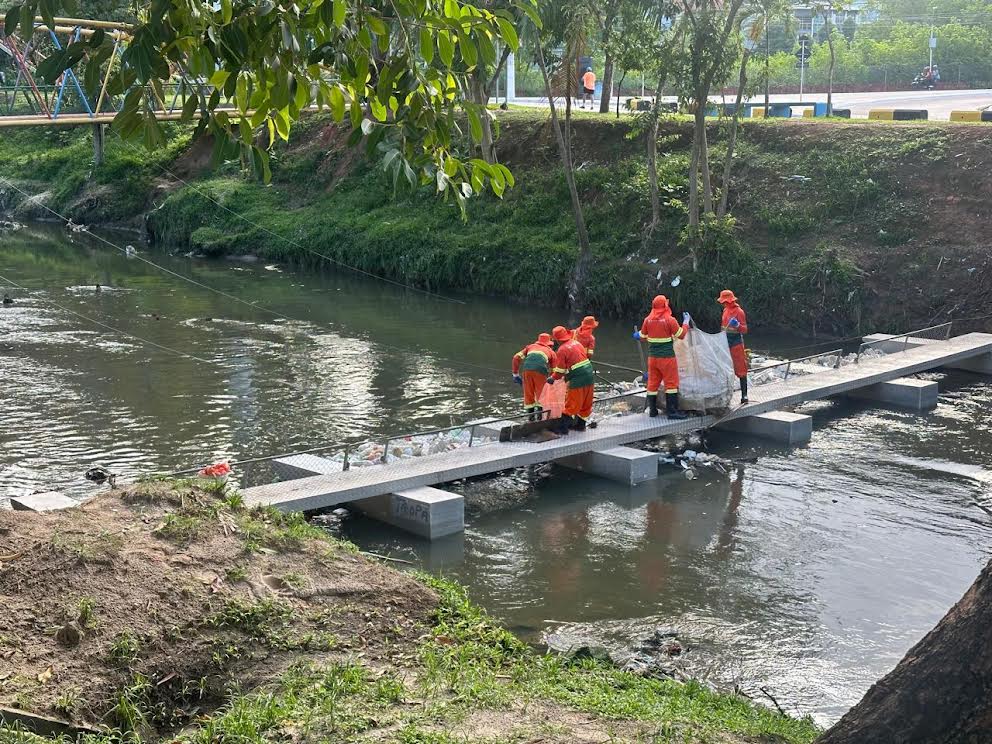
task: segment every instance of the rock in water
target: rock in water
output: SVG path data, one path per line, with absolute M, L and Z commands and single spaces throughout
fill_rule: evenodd
M 578 648 L 571 654 L 571 658 L 576 660 L 587 659 L 593 659 L 598 661 L 612 663 L 612 659 L 609 650 L 601 646 L 590 646 L 586 645 Z

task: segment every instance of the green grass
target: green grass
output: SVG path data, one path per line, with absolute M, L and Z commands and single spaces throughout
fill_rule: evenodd
M 115 638 L 110 647 L 110 655 L 116 662 L 122 665 L 128 665 L 137 659 L 140 653 L 141 646 L 140 641 L 130 629 L 124 629 Z
M 792 719 L 736 696 L 715 693 L 698 684 L 640 678 L 591 660 L 574 662 L 562 657 L 540 655 L 490 619 L 457 584 L 435 577 L 419 575 L 441 598 L 426 637 L 420 641 L 417 664 L 405 679 L 392 672 L 374 672 L 356 660 L 317 664 L 306 661 L 295 662 L 276 682 L 250 692 L 232 691 L 224 706 L 187 724 L 173 740 L 179 744 L 212 744 L 216 742 L 351 741 L 366 733 L 390 731 L 388 741 L 446 744 L 483 741 L 453 733 L 473 710 L 526 710 L 527 704 L 559 705 L 597 717 L 607 730 L 635 722 L 656 741 L 719 741 L 729 734 L 795 744 L 811 743 L 820 731 L 809 719 Z M 115 696 L 110 718 L 120 731 L 86 740 L 88 744 L 139 743 L 150 725 L 176 726 L 174 707 L 155 699 L 155 687 L 141 674 L 131 674 Z M 293 609 L 278 601 L 227 600 L 206 623 L 215 630 L 235 628 L 264 644 L 280 636 Z M 49 741 L 0 726 L 0 740 L 33 744 Z M 67 712 L 76 705 L 70 690 L 60 700 Z M 182 693 L 191 700 L 197 699 L 194 685 Z M 487 742 L 508 742 L 516 739 L 488 737 Z M 118 644 L 135 650 L 131 641 Z
M 396 193 L 379 168 L 356 151 L 316 145 L 327 117 L 309 117 L 294 130 L 294 141 L 274 152 L 272 185 L 249 180 L 233 162 L 194 177 L 193 186 L 181 187 L 164 171 L 188 145 L 188 134 L 176 126 L 169 147 L 152 154 L 110 136 L 106 163 L 95 170 L 90 162 L 88 132 L 70 130 L 15 132 L 0 143 L 6 176 L 54 194 L 54 203 L 85 223 L 123 221 L 148 210 L 153 183 L 168 183 L 171 189 L 148 215 L 148 229 L 160 245 L 211 254 L 249 253 L 308 266 L 327 264 L 321 255 L 358 269 L 432 290 L 456 289 L 559 306 L 566 303 L 566 284 L 578 251 L 568 194 L 544 110 L 514 109 L 500 113 L 500 151 L 516 175 L 517 184 L 502 200 L 486 194 L 470 201 L 467 220 L 429 187 L 412 194 Z M 689 308 L 702 323 L 716 322 L 719 309 L 711 299 L 727 285 L 747 300 L 749 314 L 770 320 L 805 288 L 793 268 L 822 242 L 838 244 L 861 265 L 864 244 L 899 251 L 919 234 L 921 204 L 906 188 L 906 168 L 923 171 L 947 160 L 954 128 L 925 122 L 904 126 L 847 121 L 742 121 L 731 204 L 737 224 L 704 243 L 698 272 L 690 269 L 683 233 L 686 217 L 688 154 L 687 119 L 675 116 L 665 122 L 659 148 L 662 221 L 649 236 L 644 230 L 650 214 L 643 141 L 629 136 L 632 119 L 577 112 L 574 129 L 578 184 L 594 255 L 593 279 L 588 286 L 588 310 L 638 318 L 651 294 L 664 289 L 678 308 Z M 831 330 L 848 336 L 863 322 L 883 331 L 895 321 L 859 290 L 850 299 L 857 307 L 822 319 L 819 308 L 798 307 L 788 324 L 796 330 Z M 711 166 L 718 184 L 727 129 L 725 120 L 711 122 Z M 173 524 L 178 539 L 190 539 L 194 524 Z M 787 175 L 809 175 L 809 183 L 782 184 Z M 684 279 L 677 290 L 668 285 L 675 274 Z
M 422 579 L 438 592 L 441 598 L 432 639 L 420 649 L 428 690 L 446 689 L 456 700 L 489 706 L 505 704 L 523 699 L 548 700 L 607 718 L 658 722 L 668 727 L 689 728 L 701 735 L 729 732 L 749 736 L 779 736 L 790 742 L 811 742 L 820 731 L 811 720 L 789 718 L 737 696 L 714 693 L 698 684 L 655 680 L 630 675 L 611 666 L 591 660 L 573 663 L 561 657 L 538 655 L 492 621 L 469 600 L 463 588 L 444 580 L 422 575 Z

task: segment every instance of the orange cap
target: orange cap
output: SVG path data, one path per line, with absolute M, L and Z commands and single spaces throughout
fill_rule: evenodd
M 572 340 L 572 333 L 563 326 L 556 326 L 552 331 L 553 340 L 563 343 Z
M 536 343 L 548 346 L 552 345 L 552 338 L 550 334 L 542 332 L 537 338 Z
M 727 303 L 736 302 L 737 299 L 733 291 L 728 289 L 721 290 L 720 296 L 717 298 L 717 302 L 722 304 Z
M 591 315 L 584 317 L 581 324 L 581 328 L 593 329 L 597 328 L 599 324 L 595 317 Z
M 653 299 L 652 304 L 652 308 L 655 310 L 661 310 L 669 308 L 669 304 L 666 296 L 662 295 L 658 295 Z

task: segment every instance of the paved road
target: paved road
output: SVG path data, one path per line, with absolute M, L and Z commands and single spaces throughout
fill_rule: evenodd
M 992 105 L 992 89 L 974 90 L 897 91 L 889 92 L 837 93 L 833 96 L 834 108 L 850 108 L 854 118 L 866 118 L 871 108 L 928 109 L 930 120 L 948 120 L 951 110 L 977 110 Z M 770 101 L 799 101 L 798 93 L 791 94 L 777 94 L 770 96 Z M 531 98 L 517 98 L 516 103 L 524 105 L 546 105 L 545 99 Z M 826 101 L 826 94 L 805 94 L 802 100 L 809 103 Z M 752 101 L 763 101 L 763 96 Z

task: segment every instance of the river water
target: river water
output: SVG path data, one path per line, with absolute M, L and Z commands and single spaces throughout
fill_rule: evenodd
M 940 374 L 941 402 L 932 414 L 919 415 L 838 402 L 809 405 L 816 429 L 810 446 L 790 450 L 728 435 L 713 436 L 709 450 L 740 463 L 726 475 L 703 469 L 693 482 L 674 472 L 633 489 L 562 470 L 523 473 L 459 488 L 528 492 L 523 507 L 470 516 L 465 534 L 429 546 L 361 518 L 349 518 L 339 529 L 368 549 L 401 557 L 465 582 L 473 597 L 520 634 L 536 641 L 549 630 L 580 641 L 622 646 L 662 626 L 676 626 L 689 649 L 686 661 L 693 673 L 755 693 L 763 686 L 790 712 L 809 713 L 824 725 L 840 716 L 924 634 L 962 594 L 992 554 L 990 520 L 976 504 L 992 503 L 992 385 L 979 376 Z M 525 341 L 562 320 L 556 311 L 472 297 L 459 304 L 343 273 L 309 274 L 274 265 L 204 261 L 146 250 L 134 259 L 85 235 L 68 236 L 56 228 L 33 226 L 0 235 L 0 275 L 28 289 L 0 285 L 17 302 L 0 310 L 0 498 L 56 489 L 82 499 L 98 490 L 82 474 L 96 464 L 125 476 L 173 471 L 225 458 L 235 459 L 435 427 L 516 408 L 518 390 L 508 378 L 509 358 Z M 599 328 L 599 357 L 619 365 L 640 366 L 625 321 Z M 781 350 L 796 340 L 754 335 L 754 346 Z M 257 481 L 269 476 L 258 467 L 243 477 Z M 145 257 L 201 287 L 141 261 Z M 123 247 L 129 237 L 113 234 L 109 239 Z

